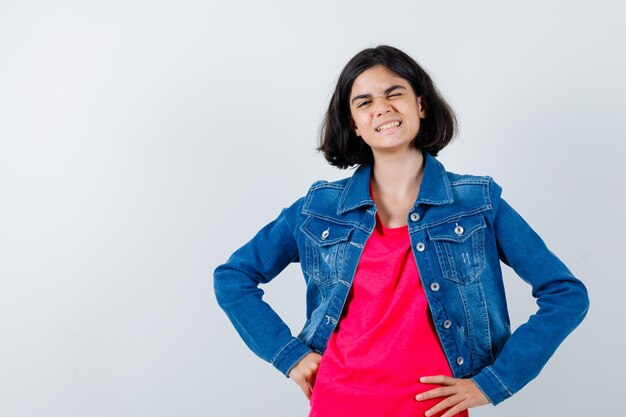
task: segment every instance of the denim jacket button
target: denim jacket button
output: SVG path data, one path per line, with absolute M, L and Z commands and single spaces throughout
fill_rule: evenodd
M 439 283 L 435 282 L 434 282 L 430 284 L 430 289 L 433 291 L 438 291 L 440 287 Z
M 416 212 L 414 212 L 410 214 L 410 218 L 412 221 L 416 221 L 419 220 L 420 217 L 418 213 Z
M 447 329 L 451 327 L 452 323 L 450 320 L 445 320 L 443 324 L 443 327 Z
M 421 242 L 417 243 L 416 246 L 417 250 L 421 252 L 424 251 L 425 247 L 425 244 Z
M 455 233 L 460 236 L 461 235 L 463 234 L 464 230 L 465 229 L 461 226 L 457 225 L 454 230 Z
M 459 356 L 456 360 L 457 365 L 461 366 L 464 362 L 464 360 L 462 356 Z
M 321 236 L 322 240 L 324 240 L 329 236 L 330 232 L 329 228 L 327 228 L 327 229 L 323 231 Z

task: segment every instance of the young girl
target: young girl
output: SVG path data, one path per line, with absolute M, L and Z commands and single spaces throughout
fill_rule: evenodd
M 435 158 L 455 134 L 455 116 L 424 70 L 406 53 L 385 45 L 358 52 L 342 71 L 325 117 L 319 149 L 331 164 L 340 168 L 359 166 L 350 177 L 333 182 L 316 181 L 302 197 L 285 209 L 213 272 L 216 298 L 249 348 L 299 385 L 311 403 L 310 417 L 391 416 L 467 416 L 469 408 L 490 403 L 496 405 L 517 392 L 538 374 L 566 336 L 583 320 L 589 306 L 586 288 L 545 244 L 541 238 L 501 196 L 502 189 L 491 177 L 451 173 Z M 259 284 L 269 282 L 291 262 L 300 262 L 306 282 L 307 321 L 296 338 L 263 298 Z M 531 285 L 539 310 L 511 334 L 500 260 Z

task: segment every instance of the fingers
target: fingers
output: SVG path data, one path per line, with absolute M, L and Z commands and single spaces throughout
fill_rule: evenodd
M 437 388 L 421 393 L 416 396 L 416 399 L 421 401 L 424 400 L 440 397 L 453 395 L 456 391 L 454 387 L 447 386 L 443 387 Z
M 454 385 L 456 381 L 456 379 L 452 377 L 444 375 L 439 375 L 435 376 L 424 376 L 420 378 L 420 382 L 423 383 L 433 384 L 450 385 Z
M 307 398 L 310 400 L 315 382 L 317 372 L 321 359 L 321 355 L 311 352 L 303 357 L 293 368 L 288 375 L 301 389 Z
M 308 385 L 308 381 L 305 380 L 301 382 L 298 382 L 298 384 L 302 390 L 305 396 L 310 400 L 311 394 L 312 394 L 312 390 L 309 384 Z
M 308 381 L 311 389 L 313 389 L 314 386 L 316 381 L 317 373 L 317 367 L 313 373 L 309 376 Z
M 456 396 L 451 396 L 441 401 L 431 408 L 425 412 L 425 416 L 429 416 L 433 415 L 453 406 L 458 405 L 459 401 Z
M 302 375 L 298 375 L 293 377 L 292 378 L 301 389 L 309 401 L 312 394 L 314 382 L 311 381 L 312 377 L 310 376 Z
M 440 417 L 451 417 L 459 413 L 464 410 L 469 408 L 469 406 L 464 402 L 460 402 L 453 407 L 451 408 L 447 411 Z
M 424 414 L 428 417 L 449 408 L 441 417 L 451 417 L 466 409 L 487 404 L 490 402 L 471 379 L 460 379 L 442 376 L 420 377 L 420 381 L 424 383 L 434 383 L 443 384 L 447 386 L 437 388 L 418 394 L 415 398 L 420 401 L 433 398 L 442 397 L 446 397 Z

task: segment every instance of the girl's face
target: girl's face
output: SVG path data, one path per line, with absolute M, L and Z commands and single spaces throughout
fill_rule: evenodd
M 359 136 L 371 147 L 374 153 L 405 150 L 410 147 L 420 128 L 420 120 L 426 117 L 426 113 L 421 96 L 416 96 L 409 82 L 382 65 L 377 65 L 362 72 L 354 81 L 350 96 L 350 107 L 354 132 Z

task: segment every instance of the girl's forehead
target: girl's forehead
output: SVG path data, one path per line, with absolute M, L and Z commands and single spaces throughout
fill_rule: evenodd
M 408 86 L 409 82 L 394 72 L 381 65 L 377 65 L 366 70 L 357 76 L 352 86 L 352 92 L 363 89 L 378 90 L 383 91 L 393 84 Z
M 391 73 L 386 76 L 376 77 L 367 75 L 359 81 L 358 76 L 351 88 L 350 98 L 360 96 L 380 96 L 386 94 L 386 92 L 394 89 L 398 87 L 401 87 L 407 91 L 412 91 L 410 83 L 405 79 L 394 73 Z

